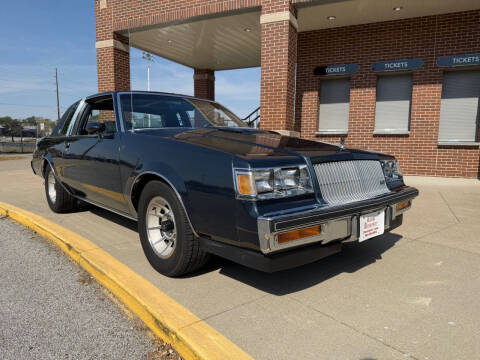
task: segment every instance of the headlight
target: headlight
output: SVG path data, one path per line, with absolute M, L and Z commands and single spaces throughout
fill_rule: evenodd
M 403 179 L 402 171 L 401 170 L 399 164 L 397 160 L 381 160 L 381 163 L 383 171 L 387 185 L 398 181 L 402 181 Z
M 256 199 L 266 199 L 279 198 L 309 193 L 313 192 L 312 180 L 307 166 L 303 165 L 295 167 L 254 170 L 247 170 L 235 169 L 235 178 L 237 194 L 242 197 Z

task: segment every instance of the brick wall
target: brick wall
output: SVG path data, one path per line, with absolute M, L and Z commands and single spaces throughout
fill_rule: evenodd
M 351 77 L 351 91 L 349 133 L 346 139 L 347 145 L 392 153 L 401 160 L 405 173 L 425 175 L 479 177 L 479 149 L 474 147 L 441 147 L 437 145 L 441 90 L 442 72 L 436 65 L 436 60 L 439 56 L 466 53 L 480 52 L 480 10 L 468 12 L 298 33 L 288 21 L 262 24 L 262 73 L 261 86 L 262 128 L 299 130 L 303 137 L 329 141 L 339 141 L 338 137 L 332 136 L 315 137 L 315 132 L 318 126 L 318 93 L 320 78 L 313 76 L 313 69 L 320 65 L 348 63 L 360 64 L 360 71 Z M 123 30 L 205 15 L 261 6 L 263 14 L 289 10 L 296 15 L 293 4 L 311 0 L 106 0 L 107 7 L 100 9 L 100 0 L 95 0 L 97 41 L 116 39 L 124 43 L 129 43 L 116 32 Z M 374 135 L 376 74 L 370 68 L 374 61 L 421 57 L 425 63 L 422 69 L 414 72 L 410 127 L 411 131 L 409 136 Z M 128 52 L 113 48 L 97 49 L 99 91 L 130 89 L 129 60 Z M 200 97 L 211 97 L 214 91 L 210 83 L 196 86 Z M 294 70 L 298 61 L 296 109 L 296 119 L 293 123 L 294 85 Z
M 194 69 L 194 96 L 200 98 L 208 99 L 211 100 L 215 100 L 215 78 L 214 71 L 207 69 Z
M 119 90 L 130 90 L 130 70 L 129 53 L 111 47 L 107 48 L 97 49 L 97 66 L 98 88 L 99 92 Z
M 97 66 L 98 92 L 118 90 L 130 90 L 130 61 L 128 52 L 112 47 L 97 48 Z M 107 8 L 100 7 L 100 0 L 95 0 L 96 32 L 96 40 L 99 41 L 113 39 L 122 43 L 128 45 L 129 39 L 112 31 L 112 25 L 114 17 L 113 12 L 112 0 L 106 0 Z
M 259 7 L 262 0 L 129 0 L 95 0 L 96 32 L 96 41 L 119 39 L 126 44 L 118 32 L 131 28 L 135 28 L 194 17 L 237 10 L 250 7 Z M 98 91 L 123 90 L 130 89 L 129 55 L 124 51 L 112 48 L 97 49 L 98 81 Z M 107 5 L 102 7 L 102 3 Z
M 295 129 L 301 132 L 302 137 L 333 142 L 339 142 L 339 136 L 328 136 L 316 137 L 315 133 L 318 127 L 318 92 L 321 79 L 313 75 L 313 69 L 317 66 L 332 64 L 357 63 L 360 67 L 359 72 L 351 76 L 351 84 L 349 130 L 345 142 L 349 146 L 388 152 L 398 157 L 406 174 L 442 176 L 479 177 L 480 153 L 478 147 L 437 146 L 440 114 L 443 69 L 436 66 L 438 56 L 480 52 L 480 10 L 466 12 L 346 27 L 298 33 L 298 67 Z M 371 64 L 377 61 L 419 57 L 425 62 L 422 68 L 413 72 L 413 88 L 411 108 L 410 135 L 373 135 L 375 116 L 376 90 L 377 74 L 371 70 Z
M 277 130 L 281 129 L 288 130 L 293 130 L 294 89 L 295 83 L 295 64 L 297 60 L 297 31 L 288 20 L 261 24 L 261 97 L 260 101 L 261 107 L 261 129 Z M 262 15 L 267 14 L 289 11 L 295 14 L 291 1 L 285 0 L 262 0 Z
M 97 14 L 97 41 L 111 38 L 111 33 L 117 31 L 172 21 L 191 18 L 192 17 L 237 10 L 250 7 L 257 7 L 261 5 L 261 0 L 107 0 L 107 9 L 111 8 L 111 15 L 103 16 L 99 19 Z M 100 0 L 95 0 L 95 7 L 99 9 Z M 101 10 L 108 14 L 108 10 Z

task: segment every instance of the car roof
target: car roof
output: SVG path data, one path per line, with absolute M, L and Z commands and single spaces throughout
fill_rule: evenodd
M 214 101 L 189 95 L 173 93 L 163 92 L 150 91 L 134 90 L 124 90 L 122 91 L 116 91 L 102 92 L 98 93 L 85 97 L 85 101 L 92 98 L 110 95 L 114 96 L 119 93 L 147 94 L 164 95 L 178 97 L 193 99 L 204 101 L 212 102 L 216 102 Z

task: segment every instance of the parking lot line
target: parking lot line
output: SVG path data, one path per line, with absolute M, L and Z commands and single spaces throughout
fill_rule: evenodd
M 236 345 L 145 279 L 85 238 L 40 216 L 6 203 L 0 201 L 0 213 L 30 228 L 42 236 L 51 240 L 99 282 L 113 293 L 155 333 L 158 337 L 174 346 L 185 359 L 253 359 Z

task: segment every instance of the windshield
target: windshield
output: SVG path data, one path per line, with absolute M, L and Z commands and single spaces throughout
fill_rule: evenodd
M 207 101 L 157 94 L 126 93 L 120 95 L 121 108 L 124 122 L 127 130 L 155 128 L 177 128 L 181 127 L 188 128 L 221 127 L 247 127 L 237 116 L 219 104 Z

